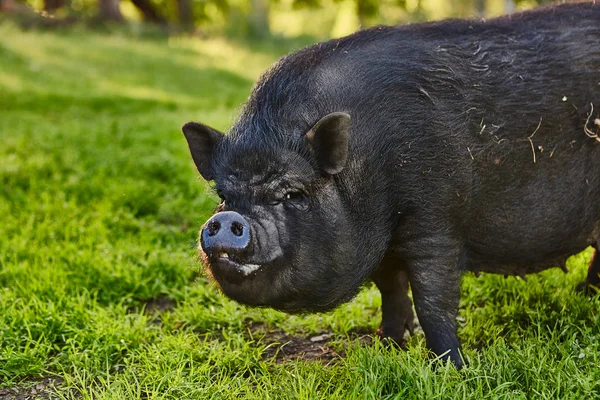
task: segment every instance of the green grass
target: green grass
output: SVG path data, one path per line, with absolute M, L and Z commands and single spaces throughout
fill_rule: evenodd
M 555 269 L 529 278 L 529 282 L 491 275 L 465 277 L 460 312 L 460 335 L 469 365 L 460 373 L 448 365 L 433 368 L 420 333 L 411 338 L 407 352 L 388 349 L 375 339 L 373 345 L 361 345 L 352 331 L 375 331 L 380 319 L 378 292 L 369 285 L 354 301 L 328 314 L 292 317 L 275 311 L 248 309 L 227 299 L 201 274 L 195 251 L 198 229 L 217 203 L 206 184 L 199 180 L 178 127 L 192 118 L 225 130 L 258 74 L 291 45 L 246 45 L 222 39 L 146 38 L 123 34 L 23 32 L 7 24 L 0 28 L 0 318 L 0 386 L 22 388 L 42 377 L 61 377 L 57 395 L 65 399 L 136 399 L 271 398 L 275 399 L 378 398 L 511 398 L 600 398 L 600 301 L 576 293 L 574 288 L 584 277 L 590 251 L 570 259 L 568 276 Z M 332 348 L 345 351 L 346 357 L 328 364 L 303 360 L 280 362 L 262 356 L 270 331 L 284 331 L 291 336 L 306 337 L 323 332 L 333 332 Z M 167 297 L 175 307 L 162 312 L 144 308 L 149 300 Z M 249 330 L 250 320 L 262 326 L 262 331 Z

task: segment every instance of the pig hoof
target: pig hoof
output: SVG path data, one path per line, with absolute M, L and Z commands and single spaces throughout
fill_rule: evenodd
M 376 335 L 379 336 L 380 340 L 386 347 L 390 347 L 400 349 L 406 349 L 406 342 L 404 339 L 404 335 L 398 335 L 388 334 L 384 333 L 381 327 L 376 331 Z
M 408 317 L 404 323 L 405 324 L 399 324 L 396 326 L 402 326 L 402 329 L 394 329 L 396 328 L 390 329 L 384 328 L 382 323 L 376 333 L 384 343 L 400 348 L 404 349 L 406 346 L 406 331 L 410 335 L 412 335 L 414 331 L 414 318 L 412 314 L 409 319 Z

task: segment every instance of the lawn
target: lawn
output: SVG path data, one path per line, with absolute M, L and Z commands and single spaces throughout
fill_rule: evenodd
M 354 301 L 330 313 L 300 316 L 247 308 L 225 298 L 203 274 L 195 252 L 199 227 L 216 206 L 216 199 L 193 166 L 179 126 L 192 119 L 226 130 L 262 69 L 300 43 L 283 41 L 271 45 L 214 38 L 165 38 L 134 33 L 52 32 L 21 31 L 5 23 L 0 28 L 0 400 L 20 394 L 65 399 L 201 399 L 268 398 L 277 399 L 482 398 L 600 399 L 600 298 L 590 299 L 574 290 L 584 278 L 591 250 L 570 258 L 568 275 L 556 268 L 524 280 L 485 274 L 478 279 L 469 273 L 463 280 L 459 325 L 468 365 L 462 372 L 436 362 L 427 354 L 422 333 L 417 332 L 410 340 L 406 352 L 387 347 L 372 335 L 380 321 L 380 299 L 377 290 L 369 284 Z

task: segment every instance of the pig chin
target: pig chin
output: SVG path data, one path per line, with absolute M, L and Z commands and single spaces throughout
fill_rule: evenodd
M 293 282 L 293 268 L 286 264 L 271 263 L 259 265 L 237 264 L 232 261 L 219 259 L 211 261 L 206 255 L 202 255 L 207 272 L 217 284 L 222 292 L 228 297 L 242 304 L 255 307 L 267 307 L 294 314 L 329 311 L 352 299 L 360 289 L 360 285 L 353 286 L 344 292 L 336 291 L 316 292 L 304 289 L 299 289 Z
M 322 298 L 316 299 L 309 295 L 303 295 L 289 288 L 295 287 L 288 280 L 291 276 L 291 267 L 272 264 L 239 264 L 232 260 L 214 259 L 210 258 L 200 249 L 200 256 L 205 266 L 206 273 L 219 287 L 226 296 L 242 304 L 255 307 L 268 307 L 291 313 L 299 313 L 319 311 L 326 311 L 334 308 L 346 301 L 348 296 L 332 299 L 326 299 Z
M 209 257 L 199 246 L 199 254 L 205 267 L 206 274 L 215 281 L 223 293 L 229 297 L 241 303 L 253 306 L 268 306 L 270 301 L 273 301 L 271 291 L 273 284 L 271 281 L 276 273 L 271 272 L 277 268 L 267 263 L 242 262 L 229 257 Z

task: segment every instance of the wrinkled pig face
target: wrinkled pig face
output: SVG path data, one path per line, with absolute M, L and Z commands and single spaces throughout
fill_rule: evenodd
M 343 199 L 333 177 L 344 169 L 347 160 L 350 117 L 343 113 L 332 113 L 321 119 L 303 137 L 305 152 L 293 150 L 267 143 L 254 143 L 223 135 L 212 129 L 198 123 L 187 123 L 183 129 L 194 160 L 202 176 L 208 180 L 214 180 L 216 190 L 221 200 L 216 213 L 206 223 L 200 233 L 200 252 L 212 275 L 226 295 L 245 304 L 272 307 L 289 311 L 327 310 L 352 297 L 362 282 L 346 270 L 355 264 L 356 246 L 352 241 L 351 225 L 345 217 Z

